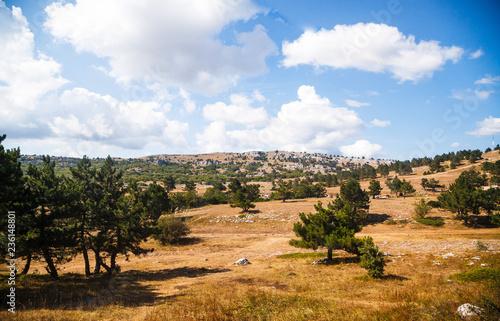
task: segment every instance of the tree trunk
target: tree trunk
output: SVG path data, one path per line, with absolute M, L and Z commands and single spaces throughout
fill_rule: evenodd
M 102 265 L 102 260 L 100 256 L 100 254 L 98 250 L 92 249 L 94 251 L 95 257 L 95 261 L 94 274 L 98 274 L 100 273 L 100 269 Z
M 27 257 L 25 266 L 22 272 L 21 271 L 21 275 L 26 275 L 28 272 L 29 271 L 31 262 L 32 256 L 30 253 Z
M 333 259 L 333 249 L 329 248 L 328 247 L 327 258 L 328 261 L 332 261 Z
M 88 255 L 88 251 L 86 247 L 84 246 L 82 246 L 82 250 L 85 264 L 85 273 L 86 277 L 90 277 L 91 274 L 90 269 L 90 264 Z
M 44 249 L 43 251 L 43 255 L 45 260 L 47 264 L 46 270 L 53 278 L 58 279 L 58 273 L 56 268 L 51 257 L 48 249 Z

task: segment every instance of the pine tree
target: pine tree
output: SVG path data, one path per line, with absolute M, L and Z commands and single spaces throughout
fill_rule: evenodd
M 373 179 L 373 180 L 370 181 L 369 190 L 368 194 L 375 198 L 376 195 L 380 195 L 382 190 L 382 189 L 381 185 L 379 181 Z
M 338 211 L 332 204 L 328 204 L 326 209 L 322 207 L 322 203 L 318 202 L 315 206 L 316 212 L 307 214 L 301 212 L 299 215 L 301 221 L 294 224 L 293 230 L 300 239 L 294 239 L 289 242 L 292 246 L 304 248 L 316 249 L 321 246 L 326 247 L 328 251 L 327 259 L 332 261 L 332 251 L 335 249 L 341 249 L 354 254 L 358 255 L 361 241 L 355 237 L 355 233 L 361 231 L 362 227 L 356 220 L 356 215 L 350 205 L 346 205 Z
M 290 181 L 284 181 L 281 177 L 278 181 L 277 187 L 275 188 L 276 192 L 276 197 L 284 202 L 292 196 L 292 182 Z
M 72 208 L 73 214 L 77 222 L 78 251 L 83 254 L 85 267 L 85 274 L 88 278 L 91 272 L 88 252 L 95 229 L 95 218 L 98 214 L 99 210 L 99 202 L 101 198 L 101 190 L 97 180 L 97 171 L 92 165 L 90 159 L 85 156 L 78 163 L 76 167 L 71 167 L 70 170 L 72 175 L 71 188 L 74 193 L 74 198 L 72 204 Z
M 403 180 L 399 191 L 403 196 L 405 199 L 406 195 L 414 193 L 416 191 L 411 183 L 412 182 L 406 181 L 404 178 Z
M 55 175 L 55 163 L 50 161 L 50 157 L 43 155 L 43 164 L 41 169 L 30 164 L 27 173 L 27 184 L 32 204 L 31 219 L 30 225 L 31 231 L 27 234 L 31 236 L 27 241 L 32 250 L 34 255 L 43 257 L 47 265 L 46 270 L 53 278 L 58 278 L 58 274 L 56 264 L 70 260 L 75 253 L 73 249 L 76 244 L 75 223 L 68 205 L 71 201 L 70 196 L 72 192 L 68 180 L 64 177 Z
M 456 179 L 454 183 L 450 184 L 448 191 L 438 196 L 438 201 L 441 207 L 448 210 L 453 213 L 457 213 L 457 219 L 464 220 L 465 224 L 468 225 L 468 217 L 469 213 L 478 214 L 481 204 L 481 194 L 474 184 L 474 182 L 469 179 L 468 175 L 465 171 Z

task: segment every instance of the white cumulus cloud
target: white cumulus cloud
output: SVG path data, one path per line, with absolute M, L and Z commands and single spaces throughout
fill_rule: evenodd
M 52 136 L 61 140 L 68 141 L 72 140 L 82 142 L 88 141 L 94 144 L 119 147 L 125 149 L 143 149 L 146 145 L 157 143 L 165 148 L 172 147 L 186 147 L 185 135 L 189 130 L 188 124 L 166 118 L 166 113 L 169 107 L 163 106 L 157 102 L 128 101 L 124 102 L 119 101 L 108 95 L 102 95 L 91 92 L 83 88 L 76 88 L 65 91 L 50 103 L 57 105 L 58 113 L 48 117 L 48 124 L 52 132 Z
M 370 103 L 361 102 L 354 100 L 350 99 L 346 99 L 345 101 L 348 106 L 353 107 L 357 107 L 370 106 Z
M 340 150 L 344 156 L 361 157 L 363 156 L 367 158 L 375 157 L 380 156 L 385 154 L 381 145 L 377 144 L 373 144 L 366 140 L 357 140 L 354 144 L 350 145 L 340 146 Z
M 469 59 L 476 59 L 484 55 L 484 51 L 482 49 L 478 49 L 478 50 L 470 54 Z
M 235 33 L 234 44 L 225 44 L 217 38 L 222 29 L 237 21 L 247 21 L 263 11 L 249 0 L 236 0 L 232 1 L 220 0 L 173 0 L 169 1 L 153 0 L 136 1 L 132 0 L 78 0 L 75 4 L 58 1 L 46 7 L 47 20 L 44 27 L 58 40 L 68 42 L 79 52 L 85 51 L 109 59 L 109 75 L 124 83 L 139 79 L 160 82 L 168 86 L 177 86 L 187 90 L 211 94 L 221 91 L 236 83 L 240 77 L 254 76 L 266 71 L 265 58 L 276 51 L 276 46 L 262 26 L 258 24 L 252 31 Z
M 34 53 L 34 36 L 29 28 L 28 23 L 20 8 L 12 7 L 12 11 L 6 7 L 4 2 L 0 1 L 0 127 L 12 137 L 23 137 L 35 133 L 41 136 L 43 131 L 37 123 L 36 119 L 41 111 L 36 109 L 38 101 L 47 94 L 53 92 L 68 82 L 61 75 L 61 65 L 46 55 L 40 52 Z
M 214 118 L 210 126 L 206 127 L 204 133 L 197 135 L 199 148 L 206 152 L 211 151 L 209 148 L 231 147 L 232 150 L 267 149 L 277 149 L 299 151 L 326 152 L 335 152 L 344 141 L 360 134 L 365 125 L 355 112 L 346 108 L 334 107 L 328 98 L 321 97 L 316 92 L 314 87 L 303 85 L 297 91 L 298 100 L 283 105 L 275 117 L 271 117 L 266 125 L 261 128 L 226 130 L 224 118 Z M 227 105 L 221 105 L 213 108 L 222 110 Z
M 206 119 L 213 121 L 219 121 L 225 124 L 242 124 L 248 127 L 263 126 L 267 124 L 268 120 L 268 115 L 264 107 L 253 108 L 251 105 L 254 101 L 262 101 L 266 99 L 257 91 L 255 91 L 251 98 L 241 94 L 232 94 L 230 97 L 231 104 L 227 105 L 221 101 L 214 104 L 206 104 L 203 109 L 203 114 Z
M 500 81 L 500 76 L 496 76 L 494 77 L 490 75 L 486 75 L 486 76 L 480 79 L 475 81 L 475 84 L 494 84 Z
M 404 35 L 396 28 L 384 24 L 366 23 L 360 23 L 353 25 L 337 25 L 331 30 L 322 29 L 318 31 L 306 31 L 296 40 L 292 42 L 284 41 L 282 45 L 282 50 L 285 57 L 282 63 L 286 67 L 296 66 L 302 64 L 311 65 L 317 67 L 327 66 L 336 69 L 354 68 L 370 72 L 388 72 L 401 82 L 408 81 L 417 81 L 424 77 L 432 77 L 433 73 L 441 68 L 449 60 L 455 63 L 462 57 L 464 50 L 456 46 L 441 46 L 439 42 L 434 40 L 428 41 L 421 40 L 418 44 L 413 35 Z
M 483 136 L 494 135 L 500 133 L 500 118 L 495 118 L 491 116 L 487 118 L 486 118 L 482 121 L 477 122 L 476 124 L 478 127 L 477 129 L 471 132 L 466 132 L 466 134 L 478 136 Z
M 375 119 L 370 122 L 370 123 L 372 126 L 379 127 L 386 127 L 390 125 L 392 123 L 388 120 L 384 121 L 377 119 Z

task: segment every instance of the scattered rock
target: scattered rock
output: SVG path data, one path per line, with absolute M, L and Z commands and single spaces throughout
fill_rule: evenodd
M 244 258 L 242 258 L 238 260 L 233 264 L 238 265 L 245 265 L 252 264 L 247 260 L 249 259 Z
M 481 308 L 468 303 L 465 303 L 458 308 L 457 311 L 460 317 L 464 318 L 468 318 L 480 315 L 485 311 Z
M 451 257 L 455 257 L 455 254 L 450 252 L 451 253 L 448 253 L 442 256 L 443 259 L 447 259 Z
M 327 258 L 323 258 L 321 259 L 320 259 L 317 261 L 312 262 L 311 264 L 313 265 L 322 264 L 328 264 L 328 262 L 329 262 Z

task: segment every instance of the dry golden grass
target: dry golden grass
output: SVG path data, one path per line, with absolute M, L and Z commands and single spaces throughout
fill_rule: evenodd
M 485 227 L 469 228 L 452 219 L 452 214 L 434 209 L 429 216 L 442 218 L 446 223 L 443 227 L 429 227 L 413 222 L 413 203 L 420 197 L 392 198 L 371 200 L 369 223 L 358 236 L 371 235 L 382 251 L 388 255 L 385 276 L 381 279 L 370 279 L 351 256 L 338 250 L 335 265 L 311 265 L 314 258 L 290 259 L 277 258 L 282 254 L 311 251 L 291 247 L 287 242 L 294 237 L 292 227 L 300 212 L 312 212 L 318 199 L 276 201 L 257 203 L 255 210 L 243 216 L 238 210 L 227 205 L 209 206 L 179 213 L 179 216 L 190 217 L 191 237 L 183 245 L 163 247 L 151 239 L 144 245 L 154 251 L 145 256 L 131 257 L 128 262 L 122 257 L 117 261 L 123 271 L 111 279 L 103 276 L 87 279 L 83 277 L 83 259 L 79 257 L 61 267 L 61 281 L 52 281 L 44 271 L 42 262 L 34 262 L 31 271 L 39 274 L 18 279 L 17 286 L 18 313 L 0 312 L 1 320 L 246 320 L 458 320 L 455 310 L 463 303 L 479 303 L 483 295 L 500 305 L 499 286 L 493 287 L 487 283 L 461 282 L 449 277 L 454 274 L 482 266 L 500 269 L 500 228 Z M 464 165 L 457 170 L 436 174 L 436 178 L 447 184 L 469 165 Z M 403 178 L 411 181 L 420 193 L 421 171 Z M 235 266 L 234 261 L 245 256 L 252 264 L 245 266 Z M 488 251 L 477 251 L 477 240 L 487 245 Z M 5 299 L 6 279 L 2 277 L 1 295 Z M 329 189 L 329 193 L 336 194 L 339 187 Z M 386 224 L 389 219 L 397 220 L 395 225 Z M 431 200 L 438 194 L 427 193 Z M 332 199 L 325 198 L 320 200 L 325 204 Z M 367 189 L 368 180 L 361 184 Z M 498 157 L 497 153 L 487 157 Z

